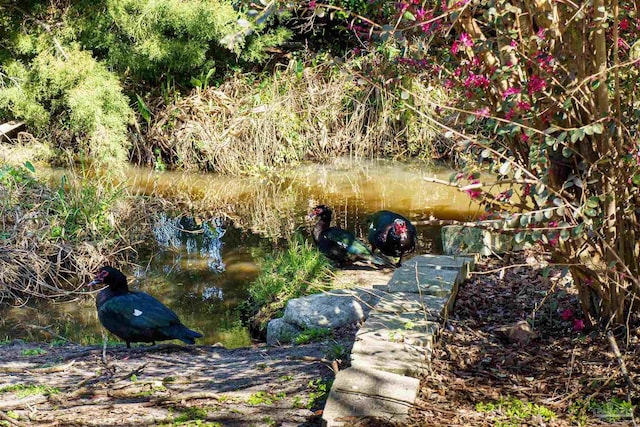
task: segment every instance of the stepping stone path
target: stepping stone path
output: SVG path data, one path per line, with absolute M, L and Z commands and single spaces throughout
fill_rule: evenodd
M 337 374 L 328 397 L 323 414 L 323 425 L 327 427 L 346 427 L 356 417 L 379 417 L 401 422 L 407 419 L 408 413 L 418 394 L 421 374 L 428 368 L 435 339 L 453 306 L 459 284 L 466 279 L 476 260 L 471 256 L 451 256 L 419 255 L 407 261 L 395 271 L 388 284 L 377 288 L 386 292 L 369 314 L 365 322 L 358 332 L 351 353 L 351 366 Z

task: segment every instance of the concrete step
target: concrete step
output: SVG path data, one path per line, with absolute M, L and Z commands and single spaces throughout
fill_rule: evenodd
M 351 355 L 351 366 L 366 369 L 374 369 L 417 378 L 422 374 L 426 372 L 431 356 L 431 346 L 426 347 L 405 342 L 393 342 L 376 338 L 372 336 L 356 340 L 352 348 Z
M 408 418 L 408 412 L 417 397 L 420 380 L 404 376 L 361 367 L 352 367 L 337 373 L 323 412 L 323 427 L 340 427 L 353 425 L 353 418 L 370 416 L 381 417 L 401 423 Z
M 376 339 L 382 341 L 404 343 L 424 347 L 431 347 L 434 338 L 439 328 L 439 324 L 435 322 L 428 320 L 422 312 L 387 313 L 374 310 L 370 314 L 366 321 L 358 331 L 356 335 L 356 340 L 371 339 Z
M 442 324 L 452 310 L 459 284 L 467 277 L 475 261 L 475 257 L 420 255 L 407 261 L 396 270 L 386 286 L 376 286 L 377 290 L 387 292 L 377 303 L 356 335 L 356 340 L 351 351 L 351 367 L 338 373 L 328 398 L 323 415 L 323 425 L 330 427 L 354 425 L 354 418 L 369 416 L 386 418 L 402 423 L 408 416 L 408 411 L 417 396 L 419 385 L 418 377 L 426 372 L 431 361 L 433 345 Z
M 374 312 L 393 313 L 398 313 L 413 312 L 426 314 L 427 319 L 434 320 L 444 320 L 443 308 L 447 302 L 447 298 L 431 295 L 427 295 L 409 292 L 394 292 L 383 295 L 375 307 Z

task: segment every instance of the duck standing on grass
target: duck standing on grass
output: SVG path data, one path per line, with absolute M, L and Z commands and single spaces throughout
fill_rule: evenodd
M 396 266 L 400 266 L 403 256 L 414 251 L 416 246 L 417 238 L 417 234 L 415 226 L 406 218 L 401 215 L 384 209 L 373 214 L 369 218 L 369 227 L 368 240 L 374 253 L 377 247 L 383 255 L 399 258 Z
M 96 299 L 96 305 L 100 322 L 106 329 L 126 342 L 128 349 L 131 342 L 150 342 L 154 344 L 158 341 L 178 339 L 188 344 L 195 344 L 195 338 L 199 338 L 204 335 L 189 329 L 183 325 L 176 314 L 152 296 L 143 292 L 133 292 L 128 289 L 126 276 L 118 270 L 109 266 L 104 266 L 97 274 L 95 279 L 89 284 L 90 286 L 102 284 L 109 286 L 100 291 Z
M 320 251 L 330 259 L 338 263 L 339 267 L 358 261 L 363 261 L 374 265 L 386 267 L 393 267 L 393 264 L 385 258 L 374 255 L 364 243 L 357 239 L 353 233 L 335 226 L 331 228 L 332 210 L 324 205 L 318 205 L 310 212 L 309 219 L 319 218 L 313 229 L 312 236 L 314 242 Z

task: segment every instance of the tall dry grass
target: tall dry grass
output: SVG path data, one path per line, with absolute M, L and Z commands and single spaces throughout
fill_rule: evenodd
M 367 79 L 358 77 L 348 64 L 338 65 L 329 62 L 300 68 L 298 62 L 292 61 L 288 65 L 261 79 L 243 75 L 236 75 L 217 88 L 195 89 L 189 96 L 178 98 L 166 106 L 161 102 L 150 108 L 154 113 L 150 128 L 138 135 L 134 150 L 134 160 L 142 164 L 165 164 L 172 168 L 197 169 L 232 174 L 254 173 L 307 160 L 322 161 L 339 156 L 348 156 L 365 158 L 388 157 L 416 157 L 430 158 L 436 133 L 424 115 L 403 107 L 398 97 L 387 91 L 382 91 Z M 415 78 L 412 89 L 423 96 L 433 96 L 433 90 L 424 86 Z M 426 106 L 413 106 L 427 115 Z
M 154 210 L 153 202 L 137 197 L 131 197 L 124 193 L 118 193 L 116 198 L 108 178 L 80 176 L 62 180 L 58 186 L 50 186 L 33 174 L 29 168 L 5 164 L 0 167 L 0 220 L 2 224 L 0 235 L 0 302 L 5 301 L 15 305 L 25 304 L 31 297 L 42 298 L 68 299 L 86 291 L 85 285 L 101 265 L 108 263 L 114 265 L 125 263 L 135 255 L 142 242 L 140 230 L 147 226 L 150 230 L 150 213 Z

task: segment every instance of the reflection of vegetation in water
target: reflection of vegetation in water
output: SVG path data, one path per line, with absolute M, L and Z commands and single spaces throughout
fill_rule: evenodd
M 158 216 L 153 228 L 153 232 L 157 242 L 163 247 L 173 249 L 183 248 L 185 250 L 180 252 L 176 261 L 180 261 L 183 253 L 190 258 L 199 256 L 207 260 L 207 264 L 210 270 L 216 272 L 222 272 L 226 269 L 222 259 L 221 250 L 223 245 L 222 238 L 225 233 L 221 219 L 217 218 L 209 222 L 199 222 L 195 218 L 186 216 L 168 217 L 166 213 L 162 212 Z

